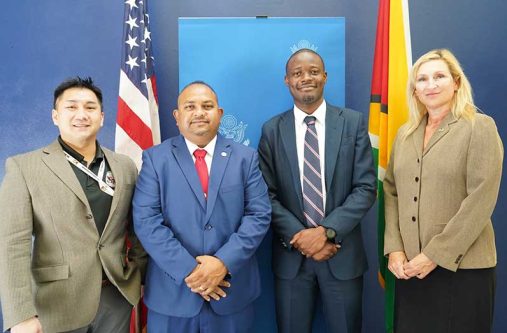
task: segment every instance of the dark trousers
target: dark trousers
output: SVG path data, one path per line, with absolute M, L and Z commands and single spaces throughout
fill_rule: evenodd
M 190 318 L 176 317 L 164 315 L 151 310 L 148 311 L 148 316 L 147 329 L 148 333 L 225 333 L 245 333 L 250 332 L 253 322 L 254 312 L 252 303 L 244 309 L 229 315 L 218 315 L 212 309 L 209 303 L 205 302 L 202 307 L 198 315 Z
M 437 268 L 422 280 L 415 278 L 408 280 L 397 280 L 395 287 L 395 333 L 487 333 L 492 331 L 494 299 L 496 280 L 495 268 L 481 269 L 459 269 L 456 273 L 437 266 Z
M 115 286 L 110 284 L 102 288 L 99 307 L 96 315 L 93 321 L 85 327 L 66 332 L 67 333 L 129 333 L 130 321 L 132 306 L 123 296 Z
M 334 333 L 360 333 L 362 318 L 362 297 L 363 281 L 362 276 L 351 280 L 337 280 L 329 270 L 327 262 L 317 262 L 311 259 L 305 259 L 296 277 L 290 280 L 275 278 L 277 323 L 279 333 L 310 333 L 312 329 L 312 323 L 316 300 L 319 293 L 323 303 L 323 310 L 327 327 L 327 332 Z

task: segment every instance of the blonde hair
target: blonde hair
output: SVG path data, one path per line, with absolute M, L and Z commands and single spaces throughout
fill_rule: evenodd
M 409 117 L 407 130 L 404 135 L 412 133 L 419 125 L 422 119 L 427 113 L 426 107 L 420 102 L 415 93 L 416 76 L 422 64 L 435 60 L 443 60 L 447 65 L 454 81 L 457 85 L 457 89 L 452 99 L 451 106 L 451 112 L 456 119 L 463 118 L 473 123 L 474 118 L 477 111 L 473 101 L 471 85 L 464 73 L 462 68 L 455 56 L 448 49 L 436 49 L 428 52 L 420 57 L 413 66 L 408 78 L 407 87 L 407 98 L 409 110 Z

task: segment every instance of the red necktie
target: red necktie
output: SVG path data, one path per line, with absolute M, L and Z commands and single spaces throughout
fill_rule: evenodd
M 205 197 L 206 198 L 207 198 L 208 188 L 208 179 L 209 181 L 208 170 L 207 165 L 205 159 L 206 154 L 206 150 L 202 149 L 196 149 L 193 154 L 196 159 L 195 161 L 195 165 L 203 190 Z

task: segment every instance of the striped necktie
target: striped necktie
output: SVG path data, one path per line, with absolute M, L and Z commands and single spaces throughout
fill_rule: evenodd
M 304 214 L 306 218 L 308 226 L 313 227 L 317 227 L 324 217 L 323 200 L 320 159 L 318 140 L 317 134 L 315 126 L 316 118 L 313 116 L 308 116 L 303 120 L 307 125 L 307 129 L 305 134 L 304 153 L 303 182 L 303 202 Z

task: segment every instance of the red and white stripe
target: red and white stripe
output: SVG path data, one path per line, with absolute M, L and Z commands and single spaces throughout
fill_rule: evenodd
M 142 151 L 152 146 L 161 142 L 159 117 L 158 112 L 158 105 L 155 75 L 149 79 L 144 81 L 147 86 L 148 94 L 148 100 L 131 81 L 125 73 L 121 69 L 120 74 L 120 82 L 118 108 L 115 143 L 115 151 L 127 155 L 132 158 L 139 170 L 142 163 Z

